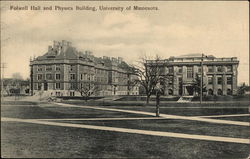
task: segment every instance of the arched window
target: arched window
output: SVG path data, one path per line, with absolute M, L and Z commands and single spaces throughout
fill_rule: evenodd
M 232 90 L 231 89 L 227 89 L 227 95 L 232 95 Z
M 208 90 L 208 95 L 213 95 L 213 90 L 211 89 Z
M 169 89 L 168 92 L 169 95 L 173 95 L 173 90 L 171 89 Z
M 218 89 L 217 93 L 218 95 L 222 95 L 222 90 L 220 89 Z

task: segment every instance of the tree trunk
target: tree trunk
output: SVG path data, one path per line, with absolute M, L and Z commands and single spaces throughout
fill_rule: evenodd
M 159 117 L 160 115 L 159 105 L 160 103 L 160 97 L 159 92 L 157 92 L 156 97 L 156 117 Z
M 150 96 L 151 95 L 147 95 L 146 104 L 148 105 L 149 104 Z

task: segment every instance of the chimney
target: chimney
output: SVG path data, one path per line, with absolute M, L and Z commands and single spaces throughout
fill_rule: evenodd
M 69 43 L 65 40 L 62 40 L 62 46 L 67 45 Z
M 72 43 L 68 41 L 67 44 L 69 46 L 73 45 L 72 44 Z
M 56 49 L 58 47 L 59 43 L 58 41 L 53 41 L 53 48 Z
M 71 47 L 71 42 L 65 41 L 67 40 L 62 40 L 62 51 L 65 52 L 66 52 L 67 49 L 70 45 Z
M 50 44 L 48 47 L 48 51 L 49 53 L 52 49 L 52 46 Z
M 123 59 L 122 57 L 118 57 L 118 63 L 120 63 L 124 60 Z

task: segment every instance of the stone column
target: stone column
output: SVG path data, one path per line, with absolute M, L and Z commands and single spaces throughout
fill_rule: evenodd
M 232 82 L 232 94 L 235 95 L 237 94 L 237 77 L 238 73 L 237 69 L 237 65 L 233 65 L 233 69 Z
M 223 81 L 222 82 L 222 87 L 223 95 L 227 95 L 227 79 L 225 74 L 223 74 L 222 77 Z
M 217 76 L 215 75 L 213 75 L 213 91 L 214 95 L 217 95 L 217 78 L 216 80 Z

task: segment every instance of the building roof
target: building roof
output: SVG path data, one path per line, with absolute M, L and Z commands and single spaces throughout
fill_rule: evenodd
M 204 56 L 203 57 L 210 58 L 216 58 L 212 55 L 205 55 L 200 53 L 195 53 L 191 54 L 187 54 L 178 56 L 174 57 L 176 56 L 172 56 L 168 59 L 177 59 L 182 58 L 184 59 L 187 58 L 185 59 L 190 58 L 202 58 L 202 55 Z
M 117 58 L 111 57 L 95 57 L 92 53 L 91 51 L 87 51 L 81 52 L 82 51 L 77 51 L 76 48 L 72 47 L 70 42 L 64 40 L 61 42 L 54 41 L 54 45 L 53 47 L 51 46 L 48 47 L 48 51 L 45 54 L 34 59 L 33 61 L 42 61 L 51 59 L 55 60 L 72 59 L 80 59 L 84 61 L 90 62 L 96 65 L 100 64 L 103 66 L 110 67 L 114 66 L 128 71 L 130 70 L 129 68 L 130 66 L 119 57 Z

